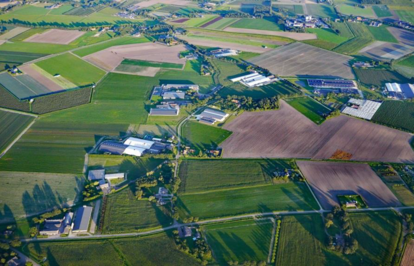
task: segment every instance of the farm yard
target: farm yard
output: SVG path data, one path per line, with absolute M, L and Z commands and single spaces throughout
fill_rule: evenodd
M 255 112 L 251 113 L 245 112 L 224 126 L 225 129 L 233 132 L 231 136 L 221 144 L 224 158 L 255 158 L 259 157 L 276 158 L 301 158 L 328 159 L 339 149 L 351 153 L 353 160 L 370 161 L 401 162 L 414 162 L 414 152 L 411 148 L 409 142 L 411 138 L 410 134 L 342 115 L 328 120 L 318 127 L 314 123 L 283 101 L 280 101 L 280 108 L 276 111 Z M 265 125 L 267 129 L 264 133 L 262 129 Z M 374 145 L 380 141 L 383 145 Z
M 0 133 L 0 154 L 17 138 L 19 134 L 25 130 L 31 123 L 35 118 L 32 116 L 15 113 L 6 111 L 0 110 L 0 122 L 1 126 Z
M 315 76 L 336 77 L 353 79 L 353 74 L 349 66 L 348 62 L 352 58 L 298 42 L 281 47 L 253 58 L 247 61 L 267 69 L 273 73 L 280 76 L 296 76 L 300 77 Z
M 362 197 L 369 207 L 375 208 L 392 206 L 393 207 L 402 206 L 396 197 L 367 164 L 354 164 L 346 163 L 324 162 L 298 161 L 297 163 L 302 173 L 309 183 L 316 196 L 324 209 L 329 210 L 333 207 L 340 205 L 336 197 L 343 195 L 352 195 L 356 194 Z
M 28 42 L 43 43 L 60 44 L 68 44 L 72 42 L 82 36 L 86 32 L 83 32 L 75 30 L 66 30 L 52 29 L 41 33 L 35 34 L 28 38 L 23 41 Z

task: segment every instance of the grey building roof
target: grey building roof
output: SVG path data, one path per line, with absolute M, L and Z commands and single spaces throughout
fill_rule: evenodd
M 178 115 L 178 111 L 177 109 L 167 108 L 151 108 L 150 111 L 150 115 L 161 116 L 173 116 Z
M 105 169 L 99 169 L 95 170 L 90 170 L 88 173 L 88 179 L 91 181 L 96 180 L 100 180 L 104 179 L 105 175 Z
M 87 231 L 89 226 L 89 223 L 91 218 L 92 210 L 93 208 L 89 206 L 84 206 L 77 209 L 76 214 L 73 229 L 71 230 L 76 231 Z
M 124 144 L 112 141 L 106 141 L 102 143 L 99 148 L 99 151 L 103 153 L 109 153 L 117 155 L 122 155 L 125 150 L 128 146 L 129 145 L 124 145 Z
M 411 84 L 401 84 L 400 86 L 401 90 L 406 98 L 414 98 L 414 93 L 413 88 L 409 85 Z

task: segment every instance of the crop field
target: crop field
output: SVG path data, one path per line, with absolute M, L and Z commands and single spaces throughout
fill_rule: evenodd
M 354 35 L 346 23 L 336 22 L 332 22 L 332 26 L 334 30 L 338 30 L 339 31 L 338 35 L 348 39 L 355 37 Z
M 401 58 L 413 52 L 414 52 L 414 47 L 409 46 L 405 45 L 401 45 L 396 43 L 390 43 L 377 41 L 362 49 L 359 53 L 370 58 L 381 61 L 387 61 L 396 60 Z
M 410 56 L 406 58 L 393 64 L 394 69 L 396 70 L 403 75 L 408 78 L 413 78 L 414 76 L 414 56 Z
M 87 16 L 95 12 L 96 11 L 92 8 L 75 7 L 75 8 L 69 10 L 63 13 L 64 15 L 81 16 Z
M 319 17 L 328 17 L 332 19 L 338 18 L 337 17 L 337 15 L 333 7 L 329 5 L 319 4 L 306 4 L 306 7 L 310 15 L 316 16 Z
M 170 217 L 163 213 L 163 210 L 154 203 L 149 202 L 147 199 L 143 200 L 137 200 L 132 191 L 133 187 L 131 186 L 117 193 L 108 196 L 107 206 L 105 212 L 104 218 L 103 233 L 106 234 L 117 233 L 136 232 L 140 229 L 145 228 L 152 228 L 171 225 L 172 221 Z
M 221 30 L 231 25 L 237 21 L 238 21 L 238 18 L 222 18 L 221 20 L 217 21 L 216 22 L 211 24 L 206 27 L 208 29 Z
M 205 28 L 215 23 L 220 21 L 220 20 L 224 18 L 220 16 L 218 17 L 217 17 L 212 20 L 211 20 L 204 24 L 199 27 L 204 28 Z
M 375 86 L 380 87 L 385 86 L 385 83 L 395 82 L 400 83 L 406 83 L 410 80 L 406 78 L 397 72 L 389 70 L 375 69 L 354 69 L 357 78 L 360 82 L 370 86 Z
M 43 173 L 23 172 L 0 172 L 0 178 L 3 184 L 0 189 L 2 200 L 0 204 L 0 223 L 9 222 L 28 216 L 43 212 L 48 209 L 55 207 L 61 207 L 67 204 L 70 205 L 77 201 L 78 194 L 82 188 L 83 178 L 81 175 L 77 176 L 69 174 Z
M 339 12 L 340 12 L 346 15 L 361 16 L 375 18 L 374 12 L 370 6 L 363 8 L 357 6 L 344 4 L 342 5 L 338 5 Z
M 377 123 L 383 124 L 393 128 L 397 128 L 414 133 L 414 119 L 413 115 L 414 109 L 414 103 L 399 101 L 385 101 L 374 116 L 372 120 Z
M 186 58 L 179 58 L 180 52 L 185 51 L 185 47 L 182 45 L 178 45 L 166 48 L 168 47 L 160 44 L 148 43 L 142 43 L 140 44 L 132 44 L 128 45 L 114 46 L 86 56 L 84 59 L 100 67 L 109 71 L 113 70 L 125 59 L 147 61 L 165 63 L 179 64 L 184 65 Z
M 145 67 L 151 67 L 166 68 L 177 69 L 181 69 L 183 68 L 183 64 L 170 63 L 166 62 L 158 62 L 150 61 L 136 60 L 126 59 L 120 64 L 127 65 L 135 65 Z
M 319 126 L 314 123 L 281 99 L 279 110 L 260 112 L 245 112 L 224 126 L 224 128 L 233 132 L 231 136 L 221 144 L 224 158 L 256 158 L 260 157 L 271 158 L 302 158 L 329 159 L 338 149 L 352 154 L 352 160 L 370 161 L 401 162 L 414 161 L 414 153 L 409 144 L 410 134 L 343 115 L 328 120 Z M 375 145 L 381 141 L 382 145 Z M 268 129 L 263 132 L 263 128 Z
M 341 53 L 347 55 L 357 54 L 361 49 L 362 49 L 373 42 L 373 39 L 369 38 L 357 37 L 355 37 L 341 44 L 333 49 L 334 52 Z
M 400 19 L 404 21 L 408 22 L 412 24 L 414 24 L 414 11 L 412 10 L 397 10 L 395 11 Z
M 286 10 L 294 16 L 297 14 L 304 14 L 304 9 L 302 5 L 295 5 L 283 4 L 277 5 L 279 4 L 273 4 L 272 2 L 272 8 L 280 11 L 281 10 Z
M 8 145 L 12 143 L 15 138 L 34 120 L 34 117 L 20 114 L 16 113 L 8 112 L 0 110 L 0 122 L 1 126 L 0 131 L 0 153 L 5 149 L 6 149 Z
M 391 17 L 392 15 L 392 14 L 386 5 L 375 5 L 377 6 L 372 6 L 372 8 L 374 11 L 377 17 L 381 18 L 384 17 Z
M 409 266 L 414 264 L 414 240 L 412 239 L 406 241 L 408 242 L 405 248 L 403 256 L 401 262 L 400 266 Z
M 248 18 L 238 20 L 238 21 L 230 26 L 233 28 L 241 28 L 257 30 L 278 31 L 280 31 L 284 29 L 284 25 L 280 25 L 275 22 L 276 20 L 275 18 L 269 17 L 271 18 L 257 19 L 246 19 Z
M 184 142 L 190 145 L 198 150 L 203 150 L 213 148 L 218 145 L 231 135 L 231 132 L 217 127 L 205 125 L 198 122 L 192 121 L 188 121 L 190 122 L 185 123 L 182 129 L 182 135 Z
M 177 204 L 181 217 L 191 216 L 203 219 L 241 215 L 249 213 L 261 213 L 274 211 L 295 210 L 310 210 L 317 209 L 317 204 L 305 183 L 292 183 L 273 184 L 240 188 L 227 189 L 179 194 Z
M 390 33 L 387 26 L 381 25 L 383 26 L 377 27 L 368 27 L 368 29 L 376 40 L 381 41 L 387 42 L 398 43 L 397 39 Z
M 313 33 L 317 35 L 318 40 L 321 40 L 329 42 L 336 44 L 340 44 L 348 40 L 348 38 L 338 35 L 330 29 L 320 29 L 318 28 L 314 29 L 308 28 L 310 29 L 306 29 L 306 32 L 311 33 Z
M 204 40 L 204 45 L 200 45 L 205 47 L 205 45 L 210 46 L 217 47 L 222 44 L 225 47 L 240 47 L 241 49 L 255 51 L 257 52 L 249 52 L 252 53 L 260 53 L 271 50 L 263 47 L 266 46 L 269 48 L 277 48 L 280 44 L 280 42 L 265 40 L 247 38 L 243 37 L 244 38 L 236 37 L 229 37 L 213 36 L 201 34 L 196 32 L 195 34 L 191 33 L 187 34 L 186 37 L 189 37 L 188 41 L 192 41 L 196 38 L 200 40 Z M 235 46 L 239 44 L 241 46 Z M 256 48 L 260 47 L 261 49 Z M 255 46 L 257 47 L 250 47 Z M 246 53 L 246 51 L 243 52 Z M 197 42 L 200 43 L 202 42 Z
M 338 54 L 315 47 L 305 44 L 297 42 L 276 49 L 249 60 L 252 63 L 269 70 L 269 71 L 280 76 L 314 76 L 337 77 L 353 79 L 354 76 L 348 64 L 351 57 Z
M 206 234 L 207 240 L 212 250 L 217 263 L 224 265 L 229 261 L 237 261 L 241 263 L 248 261 L 267 261 L 272 234 L 273 224 L 269 219 L 264 220 L 257 220 L 239 221 L 213 225 L 208 225 L 204 227 Z
M 201 18 L 192 18 L 182 23 L 189 27 L 199 27 L 204 24 L 216 18 L 218 16 L 212 15 L 205 15 Z
M 278 171 L 283 171 L 286 169 L 290 169 L 291 167 L 286 161 L 270 159 L 252 159 L 244 160 L 239 159 L 207 160 L 193 160 L 184 160 L 180 163 L 179 174 L 182 182 L 180 186 L 179 193 L 190 193 L 217 189 L 239 187 L 270 183 L 273 176 L 273 172 Z
M 320 124 L 325 120 L 323 116 L 325 114 L 329 114 L 331 111 L 331 109 L 309 97 L 301 97 L 297 98 L 287 99 L 286 102 L 288 103 L 297 110 L 304 115 L 317 124 Z
M 54 92 L 61 91 L 67 89 L 73 89 L 77 88 L 77 86 L 63 77 L 62 76 L 58 77 L 55 77 L 39 67 L 33 64 L 25 64 L 19 68 L 22 72 L 34 79 L 46 88 L 47 88 L 48 92 Z
M 17 98 L 21 100 L 30 98 L 36 96 L 47 94 L 51 92 L 50 90 L 34 79 L 30 75 L 25 75 L 13 76 L 6 72 L 0 73 L 0 84 L 4 87 Z
M 401 206 L 401 204 L 395 196 L 370 167 L 369 165 L 365 164 L 338 163 L 332 162 L 321 162 L 299 161 L 298 165 L 305 178 L 306 178 L 319 201 L 324 209 L 329 210 L 339 205 L 337 196 L 344 195 L 357 194 L 362 197 L 369 207 L 392 207 Z
M 260 30 L 244 28 L 227 27 L 223 30 L 226 32 L 239 33 L 252 34 L 263 35 L 278 36 L 291 39 L 300 41 L 316 39 L 317 38 L 315 34 L 306 33 L 288 32 L 272 30 Z
M 44 54 L 30 53 L 22 52 L 18 52 L 0 51 L 0 67 L 4 68 L 6 64 L 10 66 L 17 65 L 19 65 L 28 61 L 30 61 L 46 55 Z
M 7 40 L 11 39 L 29 30 L 30 30 L 30 28 L 20 27 L 16 27 L 12 29 L 1 35 L 0 36 L 0 40 L 4 41 Z
M 414 46 L 414 33 L 406 30 L 393 27 L 388 27 L 388 29 L 395 38 L 402 44 L 413 46 Z
M 104 71 L 96 67 L 69 53 L 59 55 L 36 63 L 36 65 L 43 69 L 50 74 L 53 75 L 59 74 L 70 81 L 79 86 L 85 86 L 90 85 L 97 82 L 105 75 Z M 75 68 L 72 66 L 76 66 Z
M 52 29 L 41 33 L 39 33 L 35 34 L 28 38 L 23 41 L 27 42 L 44 43 L 59 44 L 68 44 L 82 36 L 85 32 L 74 30 L 66 30 Z

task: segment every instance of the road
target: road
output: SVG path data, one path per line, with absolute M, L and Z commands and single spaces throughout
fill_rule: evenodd
M 19 265 L 24 265 L 28 262 L 31 262 L 33 266 L 40 266 L 39 264 L 30 258 L 26 256 L 26 255 L 22 253 L 18 250 L 14 248 L 9 248 L 13 251 L 18 255 L 19 259 Z

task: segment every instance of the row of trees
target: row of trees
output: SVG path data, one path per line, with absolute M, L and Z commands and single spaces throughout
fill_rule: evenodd
M 270 110 L 279 109 L 279 96 L 276 96 L 268 98 L 258 99 L 254 99 L 251 97 L 233 95 L 229 95 L 225 98 L 218 95 L 214 98 L 216 99 L 215 105 L 218 106 L 222 109 L 229 110 L 233 110 L 240 109 L 248 111 Z

